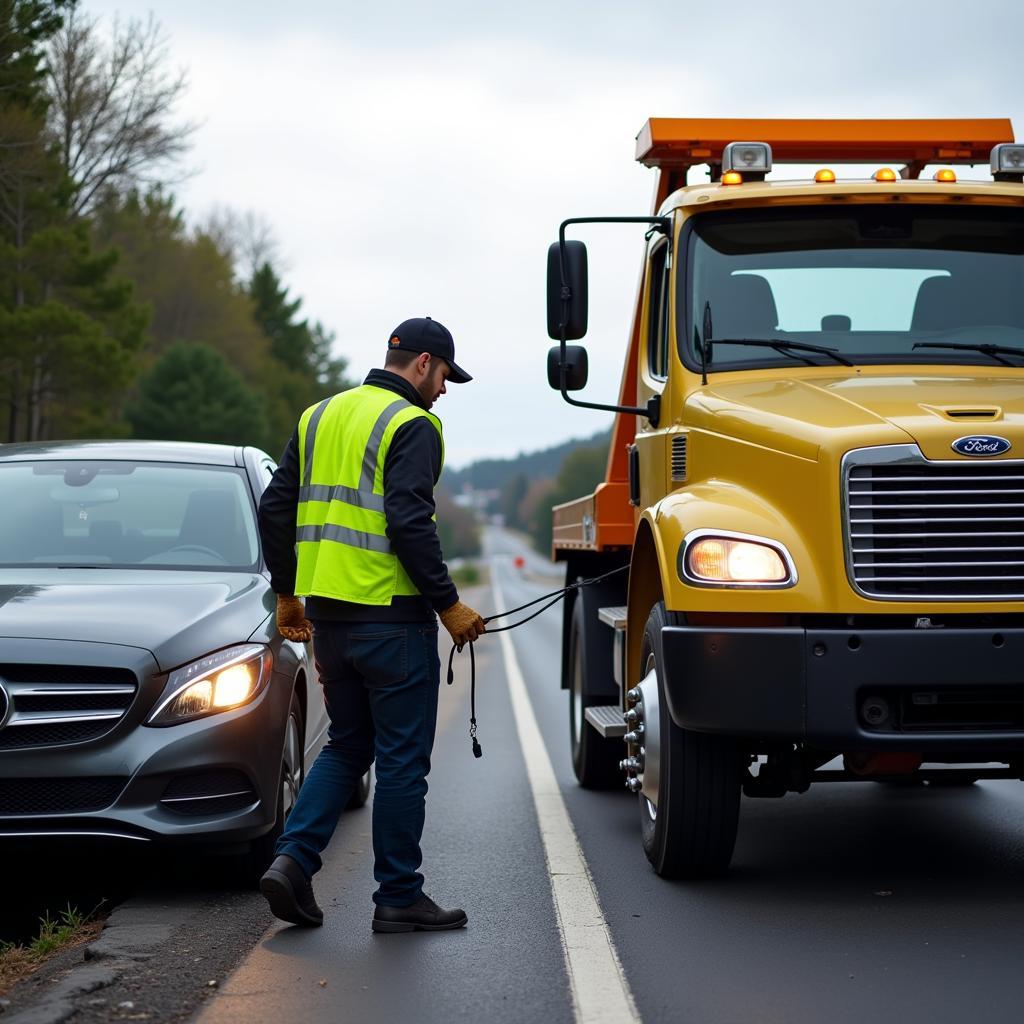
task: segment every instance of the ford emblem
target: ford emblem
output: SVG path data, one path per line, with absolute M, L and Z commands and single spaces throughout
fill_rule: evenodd
M 959 454 L 967 456 L 984 457 L 1001 455 L 1010 450 L 1012 446 L 1009 440 L 1001 437 L 988 435 L 972 435 L 957 439 L 952 444 L 952 448 Z

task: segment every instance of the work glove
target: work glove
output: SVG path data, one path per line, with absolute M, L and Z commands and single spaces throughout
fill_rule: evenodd
M 302 644 L 312 639 L 312 625 L 305 617 L 304 604 L 299 598 L 291 595 L 277 595 L 276 622 L 278 630 L 285 639 Z
M 460 648 L 467 643 L 471 643 L 487 630 L 483 618 L 473 609 L 460 601 L 439 613 L 442 623 L 451 636 L 456 646 Z

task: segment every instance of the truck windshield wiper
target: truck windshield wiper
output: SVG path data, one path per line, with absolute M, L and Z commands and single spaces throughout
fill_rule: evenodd
M 912 349 L 925 348 L 937 348 L 968 351 L 975 351 L 987 355 L 996 361 L 1008 367 L 1017 365 L 1001 357 L 1003 354 L 1014 355 L 1020 358 L 1024 358 L 1024 350 L 1018 347 L 1005 346 L 983 343 L 976 344 L 932 342 L 917 342 L 912 345 Z
M 839 353 L 837 349 L 783 339 L 722 338 L 715 338 L 715 344 L 732 344 L 770 348 L 794 358 L 803 358 L 797 353 L 806 351 L 825 355 L 840 364 L 847 366 L 854 366 L 855 364 Z M 809 365 L 820 365 L 810 360 L 803 359 Z

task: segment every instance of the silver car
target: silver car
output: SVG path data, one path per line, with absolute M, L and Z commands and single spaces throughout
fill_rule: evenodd
M 0 838 L 105 837 L 131 843 L 186 841 L 247 849 L 254 871 L 267 861 L 311 761 L 325 740 L 328 722 L 309 647 L 283 640 L 274 626 L 275 599 L 260 551 L 255 508 L 276 466 L 258 449 L 201 444 L 126 441 L 19 444 L 0 449 Z M 352 802 L 366 802 L 369 776 Z

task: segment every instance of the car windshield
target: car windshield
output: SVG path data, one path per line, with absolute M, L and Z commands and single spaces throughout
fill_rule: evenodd
M 706 347 L 708 371 L 771 365 L 836 364 L 827 354 L 785 348 L 785 341 L 827 347 L 853 363 L 971 363 L 1024 366 L 1024 211 L 1005 207 L 881 204 L 711 212 L 692 217 L 686 243 L 688 274 L 680 275 L 681 355 L 691 370 L 700 368 L 702 340 L 710 325 L 711 345 Z M 737 343 L 754 340 L 781 342 L 774 347 Z
M 253 504 L 241 469 L 120 461 L 41 461 L 0 463 L 0 567 L 41 566 L 179 569 L 256 569 L 258 562 L 258 544 Z

